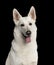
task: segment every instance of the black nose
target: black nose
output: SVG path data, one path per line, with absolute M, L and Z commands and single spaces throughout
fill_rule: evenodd
M 31 31 L 29 29 L 26 33 L 26 35 L 31 35 Z

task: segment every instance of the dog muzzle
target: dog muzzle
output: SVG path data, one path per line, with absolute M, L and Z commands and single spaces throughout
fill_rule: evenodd
M 31 31 L 27 31 L 25 36 L 23 33 L 23 36 L 25 40 L 26 44 L 27 43 L 31 42 Z

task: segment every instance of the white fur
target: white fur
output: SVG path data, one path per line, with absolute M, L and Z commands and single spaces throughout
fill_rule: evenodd
M 37 46 L 36 39 L 37 35 L 35 34 L 37 34 L 36 30 L 37 32 L 37 27 L 35 25 L 35 19 L 36 17 L 34 13 L 34 19 L 31 18 L 31 16 L 33 15 L 29 14 L 33 12 L 31 10 L 34 10 L 34 7 L 32 6 L 28 15 L 27 17 L 23 17 L 17 13 L 20 13 L 15 9 L 13 10 L 13 19 L 16 26 L 15 25 L 14 32 L 14 39 L 13 39 L 11 48 L 7 58 L 6 63 L 5 65 L 37 65 L 38 59 Z M 21 30 L 25 35 L 25 31 L 29 30 L 27 29 L 31 30 L 32 34 L 31 35 L 31 42 L 26 44 L 24 41 L 23 37 L 22 39 Z M 19 18 L 19 20 L 16 20 L 15 17 L 14 19 L 15 15 L 14 13 L 18 14 Z M 20 24 L 23 23 L 25 24 L 24 28 L 22 28 L 21 29 Z M 32 24 L 32 26 L 29 26 L 28 23 L 31 22 Z M 35 14 L 35 11 L 34 12 Z

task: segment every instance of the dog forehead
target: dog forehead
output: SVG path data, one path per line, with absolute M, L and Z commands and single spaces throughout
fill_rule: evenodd
M 22 17 L 20 20 L 21 22 L 26 23 L 31 21 L 31 18 L 29 17 Z

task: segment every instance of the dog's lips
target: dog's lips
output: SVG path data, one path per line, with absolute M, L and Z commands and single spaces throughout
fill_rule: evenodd
M 22 34 L 24 38 L 26 43 L 32 42 L 31 41 L 31 36 L 26 36 L 23 34 Z

